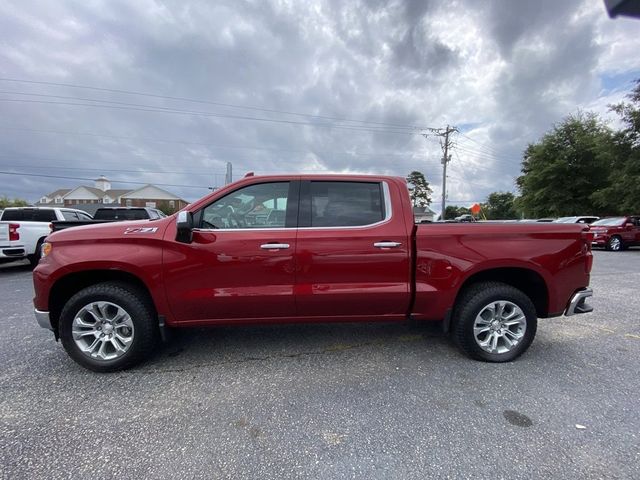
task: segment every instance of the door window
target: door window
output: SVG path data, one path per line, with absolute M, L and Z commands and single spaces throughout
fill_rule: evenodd
M 286 224 L 288 198 L 289 194 L 289 182 L 276 182 L 251 185 L 235 191 L 217 200 L 203 209 L 198 226 L 203 229 L 285 228 Z
M 377 182 L 338 182 L 312 181 L 310 186 L 311 208 L 311 227 L 358 226 L 368 225 L 383 221 L 385 214 L 381 184 Z

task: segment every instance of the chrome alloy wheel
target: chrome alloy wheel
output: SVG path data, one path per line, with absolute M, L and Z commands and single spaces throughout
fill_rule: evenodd
M 130 315 L 121 307 L 113 303 L 104 301 L 97 301 L 88 304 L 81 308 L 75 316 L 72 325 L 72 336 L 77 347 L 87 356 L 95 359 L 107 361 L 120 357 L 128 351 L 134 338 L 134 327 Z
M 477 343 L 484 351 L 495 354 L 502 354 L 511 351 L 523 338 L 525 334 L 527 323 L 525 314 L 519 306 L 509 301 L 495 301 L 485 306 L 481 309 L 474 322 L 474 337 Z

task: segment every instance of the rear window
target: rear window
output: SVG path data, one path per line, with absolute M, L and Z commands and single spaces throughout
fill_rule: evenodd
M 20 209 L 18 210 L 5 210 L 2 215 L 1 220 L 4 221 L 25 221 L 46 222 L 50 222 L 57 220 L 55 211 L 50 209 Z
M 361 226 L 375 223 L 384 220 L 384 205 L 381 184 L 376 182 L 336 182 L 312 181 L 310 186 L 311 202 L 311 227 Z
M 95 214 L 94 219 L 99 220 L 133 220 L 148 219 L 149 215 L 145 209 L 98 209 Z
M 65 220 L 68 221 L 72 221 L 79 220 L 79 219 L 78 215 L 74 212 L 70 211 L 62 211 L 62 214 Z

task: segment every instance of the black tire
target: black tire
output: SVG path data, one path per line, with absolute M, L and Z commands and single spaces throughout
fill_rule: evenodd
M 622 240 L 618 235 L 613 235 L 608 241 L 606 245 L 606 250 L 618 252 L 624 250 L 625 248 L 624 242 Z
M 530 298 L 520 290 L 504 283 L 496 282 L 482 282 L 470 286 L 462 293 L 455 307 L 453 321 L 452 336 L 455 343 L 465 354 L 473 359 L 490 362 L 508 362 L 523 354 L 530 346 L 535 336 L 537 328 L 537 316 L 535 308 Z M 479 344 L 474 333 L 474 325 L 477 317 L 491 302 L 505 301 L 516 305 L 522 312 L 526 320 L 526 326 L 522 338 L 508 351 L 501 353 L 491 353 L 483 349 Z
M 98 372 L 111 372 L 129 368 L 146 359 L 151 353 L 158 342 L 159 334 L 158 324 L 151 301 L 146 294 L 135 287 L 126 283 L 108 282 L 90 286 L 73 295 L 66 303 L 60 315 L 59 326 L 60 337 L 64 348 L 74 361 L 86 368 Z M 127 312 L 133 325 L 133 338 L 125 353 L 118 357 L 110 360 L 94 358 L 82 351 L 75 341 L 72 334 L 73 322 L 75 318 L 83 308 L 92 302 L 107 302 L 117 305 Z
M 34 254 L 30 255 L 27 257 L 30 263 L 32 268 L 35 268 L 38 264 L 41 257 L 41 249 L 43 242 L 44 244 L 44 240 L 43 238 L 39 240 L 38 240 Z

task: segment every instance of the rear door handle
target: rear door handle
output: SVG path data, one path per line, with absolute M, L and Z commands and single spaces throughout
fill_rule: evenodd
M 262 249 L 269 250 L 274 250 L 287 249 L 291 246 L 290 245 L 285 243 L 266 243 L 268 244 L 263 244 L 259 247 Z
M 396 248 L 402 245 L 402 244 L 398 242 L 383 241 L 381 242 L 377 242 L 372 245 L 377 248 Z

